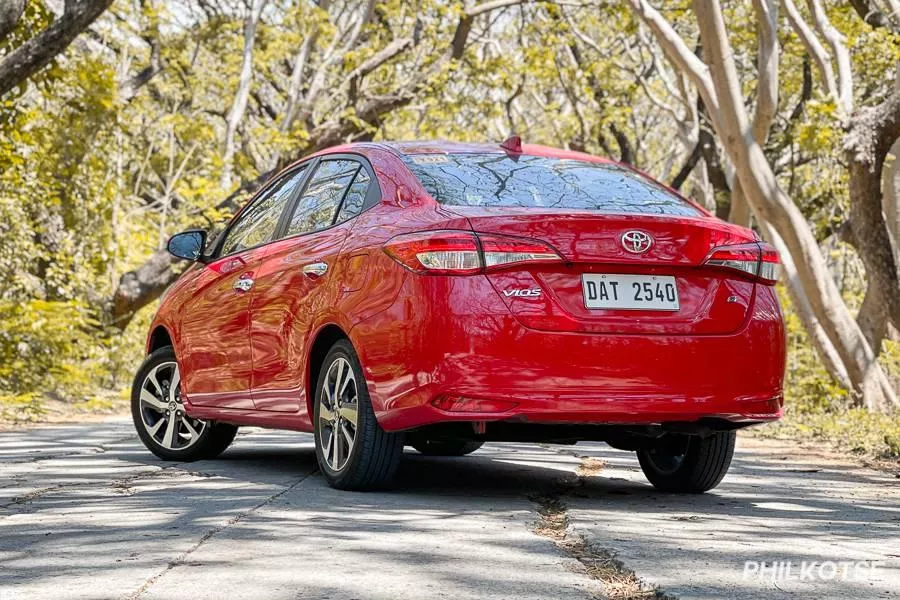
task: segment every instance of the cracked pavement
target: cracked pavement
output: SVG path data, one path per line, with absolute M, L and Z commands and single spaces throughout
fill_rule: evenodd
M 643 581 L 674 598 L 900 598 L 900 480 L 891 474 L 864 469 L 830 456 L 811 454 L 787 443 L 740 437 L 734 467 L 719 488 L 704 496 L 676 496 L 657 493 L 644 480 L 634 456 L 593 442 L 570 447 L 492 443 L 467 458 L 428 458 L 408 450 L 396 490 L 380 493 L 349 493 L 329 489 L 316 471 L 311 435 L 246 428 L 220 459 L 191 463 L 161 463 L 140 445 L 128 420 L 49 427 L 0 433 L 0 600 L 36 599 L 315 598 L 365 599 L 476 598 L 602 598 L 608 590 L 563 546 L 534 532 L 539 507 L 529 498 L 552 493 L 566 510 L 567 532 L 601 553 L 610 553 Z M 863 578 L 801 581 L 797 578 L 745 577 L 745 561 L 804 561 L 874 560 L 877 568 Z

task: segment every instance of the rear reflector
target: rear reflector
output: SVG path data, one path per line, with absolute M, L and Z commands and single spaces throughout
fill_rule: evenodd
M 432 405 L 441 410 L 448 412 L 485 413 L 502 413 L 510 411 L 518 406 L 517 402 L 501 400 L 467 398 L 463 397 L 447 395 L 442 395 L 432 401 Z
M 541 241 L 493 234 L 476 234 L 472 232 L 452 230 L 438 230 L 395 236 L 382 247 L 386 253 L 409 270 L 422 274 L 469 275 L 524 263 L 558 262 L 564 260 L 553 248 Z
M 773 285 L 777 282 L 779 261 L 777 251 L 771 246 L 764 242 L 715 247 L 704 262 L 705 265 L 715 267 L 739 271 L 760 282 L 769 285 Z

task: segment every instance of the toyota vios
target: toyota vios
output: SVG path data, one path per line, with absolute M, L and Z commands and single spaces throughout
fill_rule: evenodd
M 198 229 L 177 234 L 168 242 L 171 254 L 194 262 L 167 292 L 149 330 L 146 359 L 136 375 L 132 397 L 133 419 L 143 443 L 161 459 L 185 461 L 216 456 L 232 442 L 238 426 L 251 425 L 313 432 L 320 471 L 332 486 L 364 490 L 389 484 L 406 445 L 429 455 L 462 456 L 490 441 L 571 443 L 593 439 L 636 454 L 651 484 L 669 492 L 703 492 L 717 485 L 731 464 L 736 429 L 781 417 L 785 346 L 783 320 L 775 290 L 778 254 L 750 230 L 723 222 L 695 204 L 626 165 L 580 153 L 526 144 L 512 137 L 501 145 L 428 142 L 350 144 L 326 150 L 292 165 L 271 180 L 213 241 Z

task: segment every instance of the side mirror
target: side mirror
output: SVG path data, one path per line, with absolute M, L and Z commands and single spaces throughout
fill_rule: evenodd
M 181 232 L 172 236 L 169 240 L 167 245 L 167 249 L 169 253 L 178 258 L 193 261 L 198 260 L 201 256 L 207 240 L 207 235 L 205 231 L 197 229 Z

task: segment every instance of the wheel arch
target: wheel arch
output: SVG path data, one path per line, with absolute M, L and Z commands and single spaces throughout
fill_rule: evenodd
M 314 413 L 314 400 L 321 368 L 328 352 L 335 343 L 340 340 L 346 340 L 351 343 L 349 335 L 338 324 L 330 323 L 321 327 L 316 333 L 310 346 L 310 350 L 307 362 L 306 381 L 306 401 L 308 414 L 312 420 Z
M 148 355 L 149 354 L 163 347 L 168 346 L 174 347 L 174 343 L 171 335 L 168 329 L 163 325 L 157 325 L 152 330 L 147 340 L 146 350 Z

